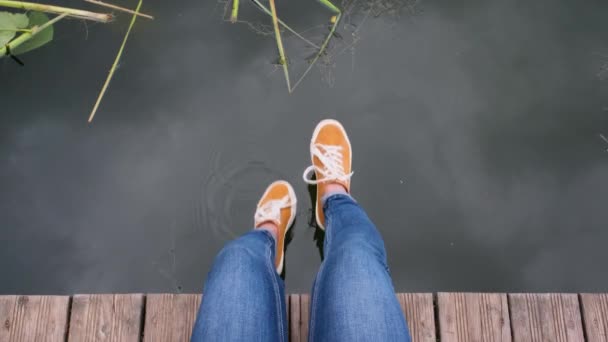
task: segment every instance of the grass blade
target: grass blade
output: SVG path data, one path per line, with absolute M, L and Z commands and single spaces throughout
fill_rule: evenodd
M 115 72 L 118 64 L 131 31 L 133 27 L 142 4 L 143 0 L 139 0 L 137 7 L 133 15 L 129 26 L 117 55 L 108 75 L 92 111 L 89 117 L 88 122 L 92 122 L 98 108 L 102 99 Z
M 302 75 L 296 82 L 293 87 L 292 91 L 296 89 L 296 88 L 312 69 L 320 57 L 325 51 L 332 37 L 333 36 L 340 21 L 342 13 L 341 13 L 340 9 L 327 0 L 320 0 L 321 3 L 335 13 L 336 13 L 335 20 L 332 18 L 333 23 L 329 33 L 326 37 L 319 50 L 319 51 L 311 62 L 308 67 Z
M 63 7 L 28 2 L 7 0 L 0 0 L 0 7 L 5 7 L 25 10 L 28 11 L 34 11 L 58 14 L 62 14 L 66 13 L 68 16 L 106 23 L 112 20 L 112 15 L 103 13 L 98 13 L 87 11 Z
M 122 7 L 112 4 L 96 0 L 85 0 L 83 1 L 104 7 L 105 7 L 131 14 L 133 14 L 152 20 L 154 19 L 154 17 L 150 15 L 142 13 L 136 13 L 135 11 Z
M 291 94 L 292 89 L 291 88 L 288 68 L 287 61 L 285 54 L 278 22 L 277 14 L 276 11 L 275 0 L 270 0 L 270 7 L 272 16 L 272 20 L 274 29 L 276 42 L 279 53 L 279 62 L 283 67 L 284 72 L 288 90 Z

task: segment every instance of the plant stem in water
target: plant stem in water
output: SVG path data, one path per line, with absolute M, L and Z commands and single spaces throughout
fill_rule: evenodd
M 136 13 L 132 10 L 112 4 L 96 0 L 85 0 L 83 1 L 104 7 L 105 7 L 131 14 L 135 14 Z M 153 20 L 155 18 L 152 16 L 147 14 L 141 13 L 137 13 L 138 16 Z
M 92 122 L 97 110 L 104 95 L 113 76 L 115 72 L 127 41 L 136 20 L 142 4 L 143 0 L 139 0 L 137 7 L 132 17 L 131 21 L 120 48 L 117 54 L 114 62 L 111 68 L 107 78 L 104 84 L 88 120 L 89 123 Z
M 68 15 L 67 13 L 62 13 L 64 14 L 59 15 L 40 26 L 34 26 L 30 32 L 26 32 L 20 35 L 16 38 L 4 46 L 0 47 L 0 57 L 6 56 L 7 52 L 7 46 L 9 51 L 13 50 L 33 37 L 40 32 L 62 19 Z
M 329 33 L 322 44 L 318 52 L 308 67 L 302 75 L 296 82 L 293 87 L 292 92 L 296 88 L 310 71 L 316 63 L 320 57 L 325 51 L 340 21 L 342 13 L 339 8 L 334 5 L 328 0 L 320 0 L 320 2 L 336 14 L 335 19 L 336 20 L 332 19 L 333 23 Z
M 304 37 L 289 26 L 279 18 L 277 16 L 277 21 L 286 29 L 297 37 L 304 41 L 313 47 L 317 49 L 321 48 L 320 47 L 314 43 Z M 272 17 L 272 14 L 270 10 L 266 7 L 258 0 L 253 0 L 254 3 L 265 13 Z
M 291 90 L 290 81 L 288 67 L 280 32 L 277 15 L 276 11 L 275 0 L 270 0 L 270 6 L 272 17 L 273 24 L 277 46 L 279 53 L 279 62 L 282 66 L 284 71 L 286 81 L 288 90 L 291 94 Z
M 28 11 L 34 11 L 58 14 L 66 14 L 71 17 L 107 23 L 112 20 L 112 15 L 110 14 L 92 12 L 88 11 L 69 8 L 43 4 L 27 2 L 7 0 L 0 0 L 0 7 L 4 7 L 20 9 Z
M 239 1 L 240 0 L 233 0 L 232 9 L 230 20 L 232 23 L 236 23 L 238 17 Z

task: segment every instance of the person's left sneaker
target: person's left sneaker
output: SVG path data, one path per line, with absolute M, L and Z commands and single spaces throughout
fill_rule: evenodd
M 296 213 L 296 205 L 297 201 L 295 193 L 291 185 L 285 181 L 275 181 L 268 187 L 262 196 L 257 206 L 256 212 L 254 216 L 255 227 L 258 228 L 267 222 L 272 222 L 278 227 L 276 241 L 275 265 L 277 273 L 281 274 L 284 266 L 284 254 L 285 238 L 287 233 L 294 221 Z

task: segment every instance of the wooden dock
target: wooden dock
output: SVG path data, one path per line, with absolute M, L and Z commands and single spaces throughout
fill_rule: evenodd
M 573 341 L 608 342 L 608 294 L 513 294 L 491 293 L 399 293 L 398 298 L 407 318 L 413 341 L 433 342 L 470 341 Z M 178 294 L 118 294 L 96 295 L 55 296 L 0 296 L 0 342 L 17 341 L 188 341 L 202 295 Z M 294 294 L 287 297 L 291 341 L 307 341 L 310 296 Z

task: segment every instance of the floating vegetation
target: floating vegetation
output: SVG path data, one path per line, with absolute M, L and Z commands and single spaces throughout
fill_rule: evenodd
M 287 87 L 289 93 L 293 92 L 314 66 L 320 57 L 324 54 L 331 39 L 334 35 L 342 14 L 341 10 L 329 0 L 319 0 L 319 2 L 333 13 L 329 20 L 331 24 L 329 32 L 320 45 L 314 43 L 293 29 L 278 17 L 275 0 L 269 0 L 270 10 L 258 0 L 251 0 L 255 5 L 272 19 L 272 25 L 279 57 L 276 64 L 282 67 Z M 280 26 L 293 34 L 300 39 L 317 50 L 313 57 L 309 61 L 309 66 L 297 80 L 292 84 L 289 69 L 288 58 L 285 51 Z M 230 17 L 230 22 L 234 23 L 238 22 L 239 0 L 232 0 L 232 5 Z
M 53 36 L 53 24 L 67 16 L 66 13 L 61 14 L 50 20 L 46 14 L 41 12 L 31 12 L 27 14 L 0 12 L 0 57 L 7 56 L 13 59 L 19 64 L 23 66 L 24 64 L 17 56 L 43 46 L 52 40 Z
M 271 18 L 272 26 L 238 20 L 240 0 L 232 0 L 226 4 L 225 11 L 229 13 L 228 20 L 232 23 L 245 23 L 255 32 L 262 35 L 274 35 L 276 45 L 278 52 L 278 58 L 273 64 L 278 67 L 282 68 L 287 87 L 289 93 L 293 92 L 316 65 L 319 69 L 325 82 L 333 84 L 332 70 L 335 66 L 333 58 L 347 51 L 351 51 L 353 55 L 353 69 L 354 67 L 354 47 L 359 40 L 358 32 L 369 16 L 376 17 L 383 15 L 399 15 L 404 9 L 413 14 L 420 0 L 342 0 L 339 7 L 329 0 L 318 0 L 323 6 L 331 12 L 327 25 L 320 25 L 328 28 L 319 45 L 303 35 L 305 31 L 298 32 L 282 20 L 278 14 L 274 0 L 269 0 L 269 8 L 257 0 L 251 0 L 256 7 Z M 314 53 L 305 58 L 307 66 L 294 83 L 290 74 L 293 65 L 284 46 L 282 31 L 287 31 L 306 44 L 306 46 L 314 49 Z M 337 31 L 340 24 L 349 33 L 346 40 Z M 342 44 L 334 44 L 333 52 L 328 52 L 331 40 L 342 41 Z M 336 46 L 342 46 L 336 50 Z M 317 29 L 318 26 L 310 29 Z
M 64 18 L 69 17 L 105 23 L 111 22 L 115 16 L 109 13 L 100 13 L 58 6 L 19 1 L 0 0 L 0 7 L 8 8 L 25 11 L 25 13 L 14 13 L 0 10 L 0 57 L 10 57 L 21 66 L 25 64 L 16 56 L 39 48 L 51 42 L 54 34 L 54 25 Z M 92 121 L 111 80 L 117 68 L 128 38 L 137 17 L 141 16 L 148 19 L 154 19 L 150 15 L 139 13 L 143 0 L 139 0 L 137 8 L 133 10 L 96 0 L 84 0 L 90 3 L 115 10 L 132 14 L 132 19 L 104 84 L 92 111 L 89 116 L 88 122 Z M 49 18 L 48 14 L 54 14 L 54 18 Z

